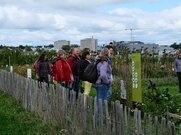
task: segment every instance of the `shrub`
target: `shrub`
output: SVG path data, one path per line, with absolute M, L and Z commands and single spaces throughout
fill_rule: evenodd
M 148 90 L 143 93 L 143 98 L 144 96 L 143 101 L 144 101 L 143 110 L 144 112 L 148 112 L 154 115 L 165 115 L 165 114 L 167 111 L 167 107 L 172 98 L 172 96 L 169 92 L 168 88 L 162 89 L 156 88 L 156 84 L 155 84 L 150 81 L 150 86 L 149 84 Z

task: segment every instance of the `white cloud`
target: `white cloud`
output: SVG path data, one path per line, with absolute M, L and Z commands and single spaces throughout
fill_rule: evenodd
M 31 6 L 44 8 L 42 7 L 47 6 L 55 8 L 73 9 L 85 9 L 87 10 L 93 8 L 97 8 L 95 7 L 107 4 L 123 3 L 140 2 L 142 1 L 147 2 L 153 2 L 158 0 L 63 0 L 65 1 L 61 0 L 0 0 L 0 3 L 4 5 L 17 5 L 22 7 L 26 7 Z
M 93 36 L 101 41 L 116 40 L 130 40 L 130 31 L 125 31 L 125 28 L 137 28 L 133 32 L 134 39 L 148 42 L 165 43 L 169 43 L 173 42 L 181 41 L 177 35 L 180 34 L 181 28 L 181 14 L 179 14 L 181 11 L 181 5 L 174 8 L 165 10 L 158 12 L 150 12 L 139 9 L 135 9 L 121 8 L 115 9 L 109 12 L 101 12 L 97 10 L 86 11 L 84 10 L 77 10 L 79 11 L 60 9 L 62 10 L 51 10 L 46 6 L 44 7 L 49 10 L 34 10 L 35 7 L 29 7 L 19 8 L 26 3 L 39 6 L 39 3 L 42 3 L 43 5 L 58 6 L 61 4 L 65 6 L 69 4 L 75 7 L 79 7 L 81 3 L 86 5 L 90 4 L 89 8 L 94 5 L 98 6 L 102 4 L 120 2 L 125 2 L 125 0 L 92 0 L 91 4 L 82 0 L 75 0 L 77 1 L 69 0 L 61 3 L 56 0 L 51 2 L 47 0 L 45 1 L 41 0 L 37 1 L 29 0 L 22 0 L 18 1 L 14 0 L 0 0 L 0 2 L 4 4 L 0 8 L 0 39 L 2 43 L 11 43 L 15 44 L 26 43 L 49 43 L 61 39 L 65 39 L 70 40 L 73 44 L 74 42 L 79 43 L 80 39 L 89 37 Z M 20 4 L 16 4 L 17 1 Z M 11 5 L 8 4 L 11 2 Z
M 158 12 L 146 12 L 139 9 L 134 9 L 132 10 L 124 8 L 122 9 L 117 9 L 112 11 L 111 14 L 120 18 L 122 18 L 123 21 L 124 19 L 125 26 L 127 26 L 131 28 L 140 28 L 137 30 L 133 31 L 136 39 L 138 36 L 138 39 L 143 40 L 147 39 L 147 41 L 155 41 L 159 43 L 170 43 L 175 40 L 176 41 L 181 41 L 175 34 L 178 34 L 179 31 L 181 31 L 181 15 L 177 13 L 181 12 L 181 6 L 178 6 L 172 9 L 169 9 Z M 139 38 L 139 36 L 143 36 L 143 38 Z M 142 34 L 138 31 L 140 31 L 144 34 Z M 172 40 L 170 39 L 171 37 L 172 39 Z

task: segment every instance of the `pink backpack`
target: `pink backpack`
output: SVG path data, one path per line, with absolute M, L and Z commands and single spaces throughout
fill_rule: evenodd
M 40 61 L 38 60 L 36 60 L 34 64 L 34 68 L 36 73 L 39 75 L 39 67 Z

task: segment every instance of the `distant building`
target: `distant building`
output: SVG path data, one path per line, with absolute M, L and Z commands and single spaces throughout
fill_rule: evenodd
M 104 47 L 105 46 L 98 45 L 96 50 L 99 51 L 103 49 Z
M 140 50 L 143 54 L 144 50 L 148 50 L 146 51 L 150 54 L 152 54 L 154 50 L 154 53 L 158 53 L 159 49 L 159 45 L 154 43 L 148 43 L 146 44 L 142 42 L 138 41 L 121 41 L 119 42 L 115 42 L 114 45 L 117 46 L 119 53 L 121 54 L 123 49 L 125 48 L 129 49 L 130 52 L 133 52 L 139 50 Z
M 97 51 L 98 40 L 97 39 L 89 38 L 85 38 L 87 39 L 82 39 L 80 42 L 80 47 L 81 49 L 88 48 L 92 51 Z
M 70 41 L 64 40 L 57 40 L 59 41 L 55 41 L 54 44 L 54 48 L 59 50 L 62 49 L 63 46 L 66 45 L 70 45 Z
M 160 45 L 159 48 L 159 55 L 168 54 L 176 54 L 176 51 L 172 48 L 170 46 L 164 45 Z

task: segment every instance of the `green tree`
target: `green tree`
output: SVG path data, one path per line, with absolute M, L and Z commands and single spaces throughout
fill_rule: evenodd
M 67 52 L 69 52 L 71 48 L 71 46 L 69 45 L 64 45 L 62 46 L 62 50 L 63 50 Z

